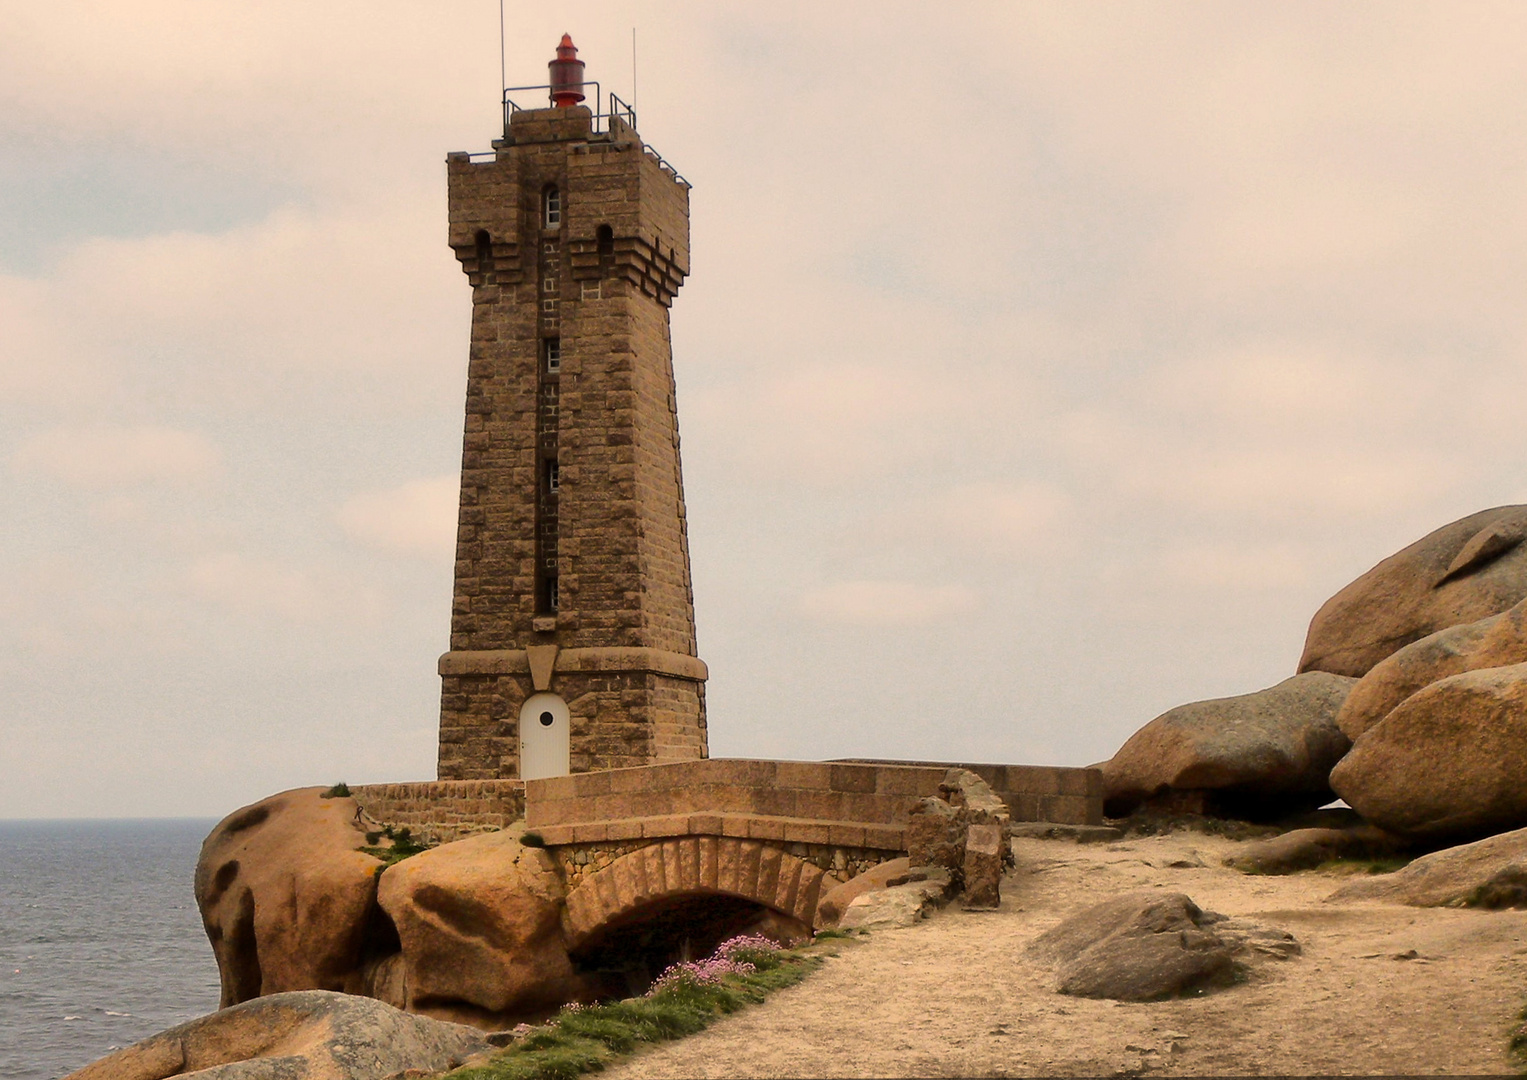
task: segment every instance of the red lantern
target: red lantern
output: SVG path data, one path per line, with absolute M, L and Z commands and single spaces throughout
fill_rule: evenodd
M 576 105 L 585 99 L 582 89 L 584 81 L 584 62 L 576 58 L 577 50 L 568 34 L 564 34 L 556 51 L 556 58 L 548 63 L 551 102 L 557 107 L 567 107 Z

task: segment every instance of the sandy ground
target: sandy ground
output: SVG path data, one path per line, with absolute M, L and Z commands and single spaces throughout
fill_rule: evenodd
M 1190 832 L 1097 846 L 1045 839 L 1016 841 L 1019 868 L 1006 879 L 1000 911 L 977 914 L 950 908 L 911 928 L 877 932 L 848 944 L 808 980 L 689 1039 L 637 1055 L 602 1075 L 623 1080 L 641 1077 L 838 1077 L 1406 1074 L 1484 1074 L 1516 1072 L 1505 1050 L 1515 1016 L 1527 1001 L 1527 912 L 1421 909 L 1374 903 L 1331 905 L 1323 900 L 1346 879 L 1318 871 L 1283 877 L 1246 876 L 1219 865 L 1237 842 Z M 1081 999 L 1054 994 L 1050 974 L 1024 956 L 1031 938 L 1087 904 L 1140 886 L 1184 891 L 1204 908 L 1290 931 L 1303 947 L 1298 958 L 1257 962 L 1244 983 L 1194 998 L 1138 1005 Z

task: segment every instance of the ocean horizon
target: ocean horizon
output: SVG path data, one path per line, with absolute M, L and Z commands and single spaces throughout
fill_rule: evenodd
M 193 896 L 193 874 L 202 841 L 216 823 L 216 818 L 0 819 L 0 1080 L 54 1080 L 122 1047 L 218 1008 L 218 971 Z

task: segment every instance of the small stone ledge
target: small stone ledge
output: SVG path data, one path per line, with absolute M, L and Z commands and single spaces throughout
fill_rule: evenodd
M 558 650 L 553 673 L 560 674 L 599 672 L 650 672 L 695 682 L 705 682 L 708 677 L 708 668 L 698 657 L 652 648 L 571 648 Z M 529 657 L 525 648 L 489 650 L 453 650 L 442 655 L 437 663 L 440 676 L 487 676 L 530 673 Z
M 897 852 L 905 850 L 905 826 L 867 825 L 862 823 L 716 813 L 697 813 L 545 826 L 536 830 L 548 846 L 557 846 L 690 836 L 711 836 L 758 840 L 777 843 L 800 843 Z

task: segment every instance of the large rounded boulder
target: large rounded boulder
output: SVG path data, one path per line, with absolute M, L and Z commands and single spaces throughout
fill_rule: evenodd
M 1462 672 L 1527 662 L 1527 600 L 1498 615 L 1441 630 L 1403 648 L 1374 666 L 1355 686 L 1337 716 L 1337 724 L 1349 739 L 1356 740 L 1408 697 L 1436 681 Z
M 380 1080 L 384 1078 L 432 1076 L 457 1067 L 475 1055 L 490 1053 L 493 1047 L 473 1028 L 410 1015 L 375 1000 L 321 991 L 281 993 L 230 1007 L 178 1026 L 116 1052 L 72 1074 L 65 1080 L 166 1080 L 177 1077 L 229 1080 Z
M 568 955 L 561 922 L 565 886 L 551 855 L 545 849 L 523 845 L 509 832 L 492 832 L 456 841 L 397 862 L 382 875 L 378 901 L 391 920 L 401 941 L 405 1006 L 408 1010 L 476 1024 L 502 1023 L 556 1007 L 581 995 L 585 988 Z
M 348 797 L 326 798 L 320 787 L 285 791 L 237 811 L 220 822 L 204 841 L 195 874 L 195 896 L 220 970 L 222 1007 L 284 991 L 315 990 L 367 993 L 366 969 L 375 956 L 397 948 L 384 922 L 377 919 L 376 897 L 379 860 L 359 850 L 366 842 L 356 803 Z
M 1319 806 L 1332 798 L 1327 775 L 1351 744 L 1335 725 L 1335 716 L 1356 680 L 1322 672 L 1297 675 L 1261 692 L 1188 704 L 1172 709 L 1138 730 L 1103 768 L 1105 813 L 1120 817 L 1148 802 L 1233 817 L 1268 819 Z
M 1383 561 L 1329 599 L 1312 618 L 1298 671 L 1322 671 L 1359 678 L 1390 654 L 1437 631 L 1501 613 L 1527 597 L 1527 506 L 1511 505 L 1479 512 L 1440 528 Z
M 1331 773 L 1332 788 L 1365 819 L 1384 830 L 1428 841 L 1461 840 L 1527 826 L 1527 663 L 1469 671 L 1443 678 L 1409 696 L 1357 739 L 1351 750 Z

